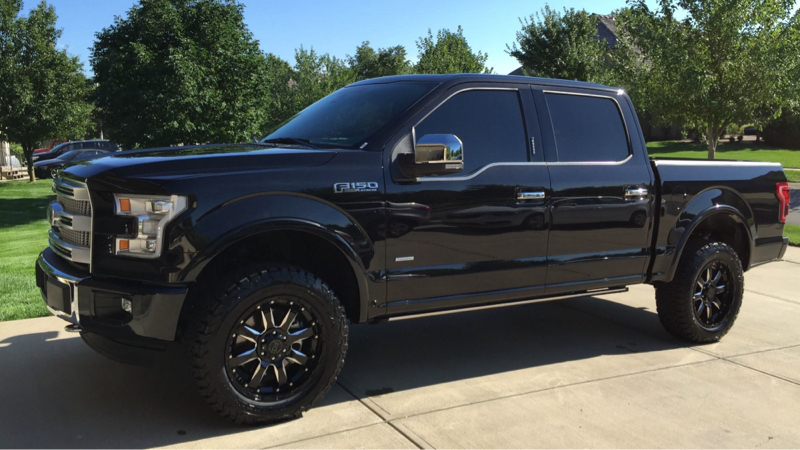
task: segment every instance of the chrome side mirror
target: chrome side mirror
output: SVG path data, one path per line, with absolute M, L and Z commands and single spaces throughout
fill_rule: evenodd
M 431 176 L 451 174 L 463 170 L 463 144 L 457 136 L 450 134 L 432 134 L 423 136 L 416 142 L 413 154 L 406 153 L 397 155 L 401 170 L 406 177 L 413 178 L 424 176 Z

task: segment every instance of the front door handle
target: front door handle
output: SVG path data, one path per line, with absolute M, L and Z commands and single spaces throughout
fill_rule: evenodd
M 538 191 L 534 192 L 517 192 L 517 200 L 521 201 L 532 200 L 541 200 L 545 199 L 545 191 Z
M 648 193 L 648 189 L 643 187 L 629 187 L 625 189 L 625 195 L 624 193 L 625 198 L 642 198 L 647 197 Z

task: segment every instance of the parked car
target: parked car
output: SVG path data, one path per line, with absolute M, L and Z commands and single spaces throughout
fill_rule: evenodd
M 113 359 L 131 361 L 133 353 L 183 346 L 201 395 L 221 414 L 239 423 L 264 423 L 298 416 L 318 402 L 334 383 L 344 363 L 350 325 L 460 308 L 623 292 L 632 284 L 652 283 L 659 317 L 666 330 L 687 342 L 716 342 L 731 330 L 742 303 L 744 271 L 782 257 L 788 244 L 783 235 L 790 192 L 780 163 L 649 158 L 633 106 L 624 91 L 595 84 L 515 76 L 481 75 L 414 75 L 371 79 L 350 85 L 307 107 L 259 143 L 196 146 L 130 151 L 66 167 L 53 182 L 57 198 L 49 207 L 49 244 L 36 261 L 37 284 L 50 311 L 66 320 L 92 348 Z M 447 335 L 434 331 L 429 345 L 448 351 Z M 402 215 L 407 226 L 393 233 L 386 229 Z M 492 333 L 494 324 L 476 333 Z
M 87 140 L 66 142 L 56 146 L 46 153 L 35 155 L 33 155 L 33 162 L 42 161 L 59 157 L 61 155 L 69 151 L 85 149 L 91 150 L 93 149 L 114 152 L 119 151 L 119 147 L 110 140 Z
M 66 152 L 56 158 L 38 161 L 33 164 L 35 173 L 37 178 L 47 178 L 49 175 L 55 178 L 54 173 L 66 165 L 72 163 L 104 156 L 111 152 L 107 150 L 83 150 L 74 150 Z
M 52 140 L 49 146 L 50 147 L 34 149 L 33 154 L 36 155 L 41 153 L 45 153 L 50 151 L 54 146 L 63 142 L 68 142 L 65 140 Z

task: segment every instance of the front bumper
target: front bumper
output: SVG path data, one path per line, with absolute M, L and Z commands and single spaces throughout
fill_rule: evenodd
M 70 264 L 47 248 L 39 255 L 36 265 L 36 281 L 47 307 L 51 313 L 85 330 L 123 342 L 154 340 L 171 341 L 175 340 L 179 318 L 188 289 L 182 285 L 157 285 L 115 280 L 102 280 L 92 277 L 89 273 Z M 122 307 L 123 301 L 130 302 L 130 312 Z

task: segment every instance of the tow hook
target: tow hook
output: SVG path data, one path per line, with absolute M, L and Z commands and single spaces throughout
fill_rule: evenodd
M 64 327 L 66 332 L 74 333 L 78 333 L 82 331 L 81 327 L 78 325 L 72 324 L 70 324 Z

